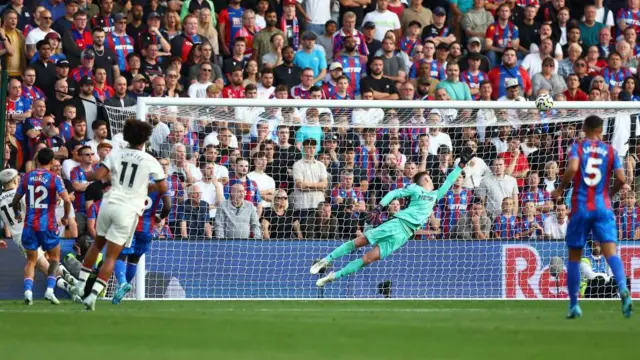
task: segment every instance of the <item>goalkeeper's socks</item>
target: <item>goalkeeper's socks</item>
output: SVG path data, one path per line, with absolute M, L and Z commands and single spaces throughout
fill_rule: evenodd
M 325 260 L 330 263 L 339 258 L 352 252 L 356 249 L 355 245 L 355 241 L 352 240 L 345 243 L 344 243 L 340 246 L 332 251 L 324 260 Z
M 24 291 L 32 291 L 34 282 L 32 278 L 25 278 L 24 281 Z
M 342 269 L 335 273 L 335 278 L 338 279 L 352 274 L 358 271 L 363 267 L 364 267 L 363 261 L 361 258 L 354 260 L 349 263 Z
M 56 277 L 54 276 L 49 276 L 48 275 L 46 285 L 47 283 L 47 289 L 49 289 L 53 290 L 56 285 Z
M 627 290 L 627 282 L 625 273 L 623 265 L 619 256 L 618 255 L 614 255 L 606 259 L 617 283 L 618 288 L 621 293 Z
M 126 270 L 126 282 L 129 283 L 133 280 L 136 274 L 137 270 L 137 264 L 129 263 L 127 263 Z
M 580 261 L 573 261 L 569 260 L 568 265 L 568 273 L 567 277 L 568 285 L 568 289 L 570 300 L 570 308 L 574 307 L 578 303 L 578 299 L 580 283 L 581 278 L 580 269 Z
M 127 281 L 126 276 L 127 264 L 122 260 L 118 259 L 115 263 L 114 268 L 114 273 L 119 285 L 126 283 Z

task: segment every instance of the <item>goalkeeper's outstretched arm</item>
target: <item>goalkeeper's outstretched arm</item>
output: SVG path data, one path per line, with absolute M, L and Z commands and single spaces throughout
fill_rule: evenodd
M 445 181 L 442 186 L 441 185 L 437 191 L 437 199 L 439 200 L 445 196 L 446 194 L 456 181 L 460 175 L 462 171 L 462 167 L 456 166 L 452 172 L 448 175 Z

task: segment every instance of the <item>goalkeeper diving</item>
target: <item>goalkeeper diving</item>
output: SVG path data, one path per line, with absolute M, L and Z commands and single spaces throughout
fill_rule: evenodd
M 330 273 L 316 282 L 317 287 L 321 287 L 328 283 L 355 273 L 365 266 L 387 257 L 403 246 L 407 241 L 415 236 L 416 231 L 424 225 L 430 217 L 434 207 L 440 199 L 444 197 L 448 190 L 455 182 L 468 161 L 473 158 L 474 154 L 472 148 L 467 147 L 462 150 L 459 164 L 447 177 L 444 183 L 439 189 L 435 190 L 431 179 L 427 172 L 419 172 L 413 178 L 413 183 L 405 188 L 394 190 L 388 193 L 381 199 L 380 203 L 367 217 L 368 223 L 377 227 L 367 230 L 355 239 L 341 245 L 324 258 L 314 263 L 310 270 L 310 274 L 317 274 L 328 267 L 333 261 L 362 247 L 370 244 L 375 246 L 361 258 L 352 261 L 339 271 Z M 400 198 L 409 198 L 410 202 L 408 206 L 384 223 L 380 224 L 380 216 L 383 209 L 393 200 Z

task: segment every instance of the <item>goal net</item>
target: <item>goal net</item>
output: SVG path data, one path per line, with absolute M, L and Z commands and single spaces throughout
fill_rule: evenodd
M 126 119 L 132 116 L 154 123 L 154 133 L 148 148 L 165 163 L 174 204 L 167 222 L 153 227 L 154 241 L 138 273 L 136 297 L 142 299 L 341 299 L 366 298 L 465 299 L 566 298 L 566 250 L 563 238 L 571 205 L 567 195 L 555 202 L 549 194 L 559 183 L 571 145 L 582 138 L 581 123 L 587 115 L 598 115 L 605 119 L 604 139 L 612 144 L 623 162 L 635 148 L 638 109 L 631 103 L 557 102 L 552 110 L 540 113 L 531 102 L 487 102 L 183 99 L 139 98 L 137 108 L 107 108 L 112 130 L 116 137 Z M 470 146 L 477 154 L 405 245 L 396 250 L 381 244 L 384 259 L 320 289 L 315 286 L 319 276 L 308 273 L 312 263 L 371 228 L 365 216 L 388 192 L 409 186 L 415 173 L 427 170 L 437 190 L 456 166 L 462 148 Z M 621 254 L 635 295 L 634 265 L 640 261 L 640 246 L 634 244 L 635 230 L 629 222 L 620 220 Z M 617 217 L 634 211 L 633 191 L 613 199 Z M 336 259 L 326 271 L 337 271 L 372 248 L 368 246 Z M 385 208 L 381 219 L 387 220 L 410 204 L 407 199 L 396 199 Z

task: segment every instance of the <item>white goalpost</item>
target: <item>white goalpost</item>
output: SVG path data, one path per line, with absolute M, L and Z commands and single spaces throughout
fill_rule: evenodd
M 550 218 L 567 221 L 563 214 L 570 201 L 553 202 L 548 195 L 563 171 L 569 145 L 581 139 L 580 125 L 586 116 L 597 115 L 606 120 L 603 138 L 614 146 L 623 162 L 636 143 L 628 140 L 639 136 L 637 120 L 640 108 L 635 102 L 556 102 L 552 111 L 538 112 L 533 101 L 410 101 L 147 98 L 138 98 L 136 108 L 106 108 L 115 142 L 124 147 L 120 133 L 125 120 L 132 117 L 154 123 L 158 135 L 171 128 L 169 147 L 154 137 L 148 147 L 167 156 L 175 173 L 172 194 L 176 205 L 165 228 L 157 227 L 158 237 L 140 262 L 135 282 L 135 299 L 547 299 L 566 298 L 565 240 L 553 237 Z M 445 195 L 426 223 L 402 249 L 355 274 L 319 289 L 314 286 L 318 276 L 309 274 L 309 267 L 336 247 L 370 228 L 363 217 L 387 192 L 409 185 L 412 174 L 428 170 L 437 188 L 455 165 L 460 149 L 474 144 L 476 155 L 452 189 Z M 221 225 L 216 216 L 222 202 L 215 190 L 219 183 L 227 200 L 237 178 L 249 193 L 244 199 L 255 205 L 259 228 L 243 222 Z M 309 137 L 319 140 L 314 158 L 326 168 L 326 188 L 311 195 L 296 184 L 297 176 L 311 176 L 304 172 L 301 143 Z M 633 271 L 640 262 L 640 241 L 637 246 L 627 231 L 621 236 L 620 251 L 634 297 L 640 296 L 640 271 L 637 280 Z M 502 183 L 506 177 L 492 175 L 495 158 L 504 158 L 504 172 L 515 179 L 515 190 Z M 206 221 L 195 220 L 197 192 L 208 207 Z M 330 270 L 337 270 L 369 249 L 363 248 L 333 263 Z M 614 199 L 617 211 L 624 211 L 628 201 L 624 194 Z M 385 211 L 387 217 L 408 204 L 402 200 Z M 231 227 L 254 238 L 231 238 L 223 234 L 235 233 Z M 174 145 L 175 141 L 185 145 L 184 151 Z M 290 146 L 280 143 L 286 135 Z M 173 141 L 175 133 L 184 138 Z

